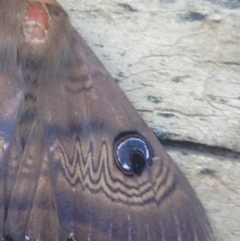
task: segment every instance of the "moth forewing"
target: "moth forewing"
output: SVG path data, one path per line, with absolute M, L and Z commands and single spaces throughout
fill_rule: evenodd
M 4 240 L 13 241 L 31 240 L 54 241 L 58 240 L 69 241 L 77 240 L 110 241 L 130 240 L 167 241 L 179 240 L 192 241 L 213 241 L 210 227 L 203 208 L 190 185 L 112 78 L 82 38 L 70 24 L 68 16 L 58 3 L 52 1 L 1 0 L 0 4 L 12 14 L 5 15 L 4 24 L 16 22 L 18 30 L 22 30 L 15 43 L 11 58 L 16 60 L 15 69 L 8 68 L 0 77 L 1 83 L 11 92 L 9 100 L 5 99 L 5 94 L 0 92 L 0 99 L 9 106 L 1 114 L 1 120 L 13 123 L 9 130 L 0 125 L 4 137 L 9 139 L 5 142 L 0 140 L 4 162 L 8 162 L 11 155 L 5 155 L 8 148 L 9 153 L 14 153 L 17 145 L 20 150 L 19 162 L 13 188 L 8 189 L 7 203 L 1 206 L 3 216 L 1 225 Z M 6 43 L 5 38 L 13 39 L 15 31 L 4 32 L 1 42 Z M 24 98 L 18 99 L 10 90 L 18 91 L 17 84 Z M 6 182 L 6 175 L 1 173 L 2 184 Z M 2 197 L 6 197 L 4 185 L 1 190 Z M 11 79 L 11 74 L 17 72 L 17 78 Z M 0 45 L 0 51 L 4 52 L 5 45 Z M 14 1 L 18 7 L 9 8 Z M 3 57 L 0 65 L 5 66 Z M 6 77 L 12 80 L 7 83 Z M 20 120 L 16 119 L 20 112 Z

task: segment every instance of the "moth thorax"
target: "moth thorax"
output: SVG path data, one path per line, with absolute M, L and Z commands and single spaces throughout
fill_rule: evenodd
M 28 42 L 32 42 L 33 44 L 37 44 L 45 42 L 48 34 L 49 26 L 49 15 L 47 10 L 46 7 L 39 2 L 32 2 L 27 5 L 26 10 L 26 14 L 24 27 L 24 31 L 26 39 Z
M 49 46 L 49 40 L 50 18 L 49 13 L 45 5 L 39 2 L 31 2 L 26 5 L 25 10 L 23 27 L 24 39 L 23 43 L 20 47 L 19 51 L 19 55 L 21 62 L 21 64 L 24 69 L 30 67 L 31 70 L 32 66 L 36 70 L 41 67 L 42 62 L 44 61 L 45 55 Z

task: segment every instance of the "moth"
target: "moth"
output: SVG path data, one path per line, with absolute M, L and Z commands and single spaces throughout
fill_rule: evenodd
M 190 185 L 120 89 L 113 79 L 75 29 L 71 26 L 68 15 L 55 0 L 0 0 L 0 174 L 0 235 L 3 241 L 214 241 L 210 226 L 203 208 Z

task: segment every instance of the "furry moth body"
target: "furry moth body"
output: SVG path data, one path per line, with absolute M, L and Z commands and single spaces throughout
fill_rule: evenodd
M 67 14 L 55 0 L 0 0 L 0 156 L 0 235 L 4 241 L 21 241 L 26 240 L 37 241 L 144 241 L 214 241 L 204 210 L 191 187 L 114 81 L 84 41 L 70 24 Z

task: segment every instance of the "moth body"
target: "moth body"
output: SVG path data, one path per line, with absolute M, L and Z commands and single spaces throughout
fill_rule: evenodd
M 68 15 L 57 2 L 50 0 L 35 1 L 31 0 L 0 0 L 0 101 L 2 105 L 0 113 L 0 235 L 4 241 L 127 241 L 214 241 L 210 226 L 204 210 L 190 185 L 110 75 L 75 29 L 71 26 Z

